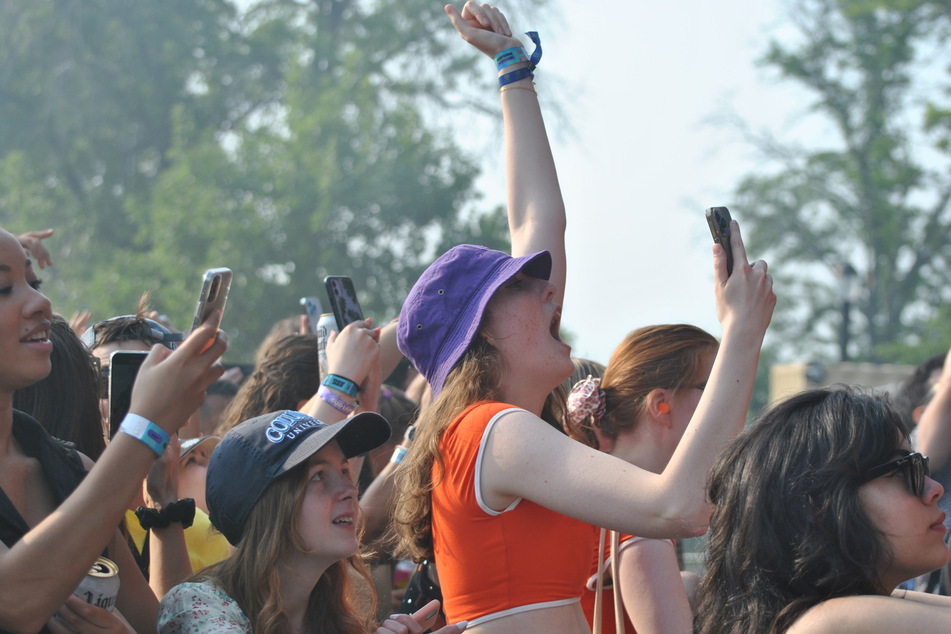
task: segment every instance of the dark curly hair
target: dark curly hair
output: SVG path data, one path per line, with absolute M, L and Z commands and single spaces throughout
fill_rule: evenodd
M 878 573 L 891 557 L 885 538 L 869 518 L 860 501 L 858 489 L 863 471 L 894 458 L 908 435 L 905 426 L 886 396 L 839 386 L 807 391 L 778 404 L 727 448 L 710 471 L 709 496 L 713 506 L 707 550 L 707 572 L 699 586 L 695 630 L 703 634 L 783 633 L 808 609 L 831 598 L 856 595 L 888 594 L 892 589 L 883 587 Z

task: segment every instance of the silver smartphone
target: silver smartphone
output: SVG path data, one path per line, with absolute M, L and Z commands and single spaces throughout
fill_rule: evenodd
M 192 331 L 200 326 L 215 309 L 224 312 L 232 279 L 232 271 L 227 268 L 213 268 L 204 272 L 201 290 L 199 295 L 192 326 Z

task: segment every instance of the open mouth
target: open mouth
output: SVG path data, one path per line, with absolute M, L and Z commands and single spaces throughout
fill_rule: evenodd
M 24 343 L 45 343 L 49 341 L 49 328 L 42 328 L 31 333 L 27 336 L 19 340 Z
M 333 520 L 331 524 L 337 525 L 348 526 L 352 526 L 354 523 L 353 517 L 345 516 L 347 517 L 341 517 Z

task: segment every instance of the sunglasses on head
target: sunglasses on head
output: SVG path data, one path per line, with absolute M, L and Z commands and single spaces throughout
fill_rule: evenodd
M 918 497 L 922 497 L 925 485 L 925 477 L 930 476 L 929 459 L 918 452 L 911 452 L 904 456 L 869 469 L 864 472 L 860 484 L 865 483 L 882 476 L 901 470 L 904 476 L 909 490 Z

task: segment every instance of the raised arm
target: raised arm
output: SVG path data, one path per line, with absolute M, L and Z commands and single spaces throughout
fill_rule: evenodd
M 0 628 L 16 631 L 38 631 L 65 601 L 115 534 L 116 527 L 156 458 L 156 453 L 143 442 L 126 433 L 118 433 L 78 488 L 52 513 L 11 548 L 0 548 Z M 215 338 L 221 313 L 216 313 L 173 352 L 161 346 L 154 347 L 141 367 L 132 396 L 130 412 L 150 421 L 170 436 L 202 402 L 204 391 L 223 371 L 216 362 L 227 348 L 225 336 Z
M 481 472 L 484 497 L 493 509 L 502 510 L 517 497 L 524 497 L 561 513 L 600 526 L 645 537 L 685 537 L 704 533 L 709 511 L 705 496 L 706 474 L 724 444 L 743 429 L 752 392 L 761 344 L 775 305 L 772 282 L 762 261 L 749 265 L 738 227 L 734 222 L 732 242 L 736 266 L 728 278 L 723 248 L 714 246 L 715 292 L 723 336 L 711 374 L 696 410 L 670 462 L 661 474 L 655 474 L 573 441 L 528 412 L 517 412 L 502 417 L 488 435 Z
M 566 262 L 564 239 L 566 224 L 565 209 L 552 154 L 532 78 L 528 77 L 501 87 L 501 99 L 504 124 L 508 219 L 512 244 L 512 255 L 518 256 L 546 249 L 551 252 L 553 262 L 550 280 L 558 289 L 555 303 L 562 304 L 565 286 Z M 461 14 L 451 5 L 446 5 L 445 10 L 462 38 L 490 58 L 507 49 L 522 46 L 521 40 L 515 38 L 503 14 L 496 8 L 470 1 L 464 5 Z M 507 66 L 498 72 L 500 76 L 528 66 L 528 61 Z

